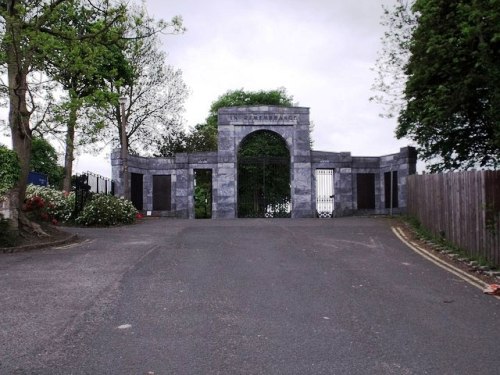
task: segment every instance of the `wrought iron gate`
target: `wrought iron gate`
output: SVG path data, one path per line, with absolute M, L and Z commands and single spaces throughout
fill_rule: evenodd
M 318 217 L 323 218 L 328 218 L 333 216 L 334 204 L 334 169 L 316 169 L 316 209 Z
M 240 156 L 238 160 L 238 217 L 291 217 L 290 169 L 290 162 L 289 157 L 263 156 Z
M 75 196 L 74 217 L 77 217 L 84 207 L 86 203 L 90 196 L 91 187 L 88 182 L 89 182 L 88 174 L 80 174 L 82 175 L 77 175 L 73 177 L 74 188 Z

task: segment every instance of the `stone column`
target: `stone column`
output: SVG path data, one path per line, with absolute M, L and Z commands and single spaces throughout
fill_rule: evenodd
M 235 142 L 234 135 L 234 127 L 230 122 L 229 115 L 219 113 L 218 136 L 218 158 L 216 188 L 216 194 L 213 196 L 216 201 L 215 208 L 213 215 L 214 218 L 236 218 L 237 175 Z
M 122 160 L 120 156 L 120 149 L 113 149 L 111 155 L 112 179 L 115 184 L 115 190 L 114 195 L 118 197 L 123 196 L 124 192 L 123 185 L 123 175 Z
M 416 173 L 417 153 L 415 147 L 405 147 L 400 149 L 400 152 L 398 156 L 399 162 L 398 169 L 398 196 L 399 206 L 403 211 L 406 210 L 407 204 L 407 178 L 408 176 Z
M 190 189 L 189 184 L 189 176 L 188 155 L 184 153 L 180 154 L 176 154 L 175 158 L 176 168 L 175 200 L 176 202 L 176 216 L 179 218 L 189 218 L 189 205 L 188 198 Z
M 293 142 L 293 147 L 291 151 L 292 177 L 292 218 L 303 218 L 314 217 L 314 206 L 313 202 L 314 196 L 312 189 L 312 174 L 310 142 L 309 121 L 309 108 L 292 108 L 293 112 L 298 115 L 298 121 L 294 127 Z

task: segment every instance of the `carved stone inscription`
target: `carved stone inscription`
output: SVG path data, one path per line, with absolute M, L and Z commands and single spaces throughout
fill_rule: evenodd
M 231 124 L 236 125 L 240 124 L 245 125 L 262 125 L 266 124 L 273 125 L 296 125 L 299 119 L 299 116 L 295 114 L 280 114 L 258 113 L 253 114 L 243 114 L 229 115 L 229 120 Z

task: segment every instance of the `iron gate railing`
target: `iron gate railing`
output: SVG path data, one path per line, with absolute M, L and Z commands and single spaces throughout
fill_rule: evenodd
M 334 169 L 316 169 L 316 209 L 318 217 L 323 218 L 329 218 L 333 216 L 334 204 Z
M 87 172 L 82 174 L 73 176 L 73 190 L 75 193 L 75 197 L 74 216 L 76 217 L 81 212 L 92 193 L 109 194 L 114 195 L 114 182 L 110 179 L 91 172 Z
M 238 217 L 291 217 L 290 175 L 290 162 L 288 157 L 280 157 L 262 156 L 260 157 L 240 157 L 238 161 Z
M 87 182 L 90 187 L 90 191 L 94 193 L 107 194 L 114 195 L 114 182 L 110 179 L 94 173 L 89 171 L 88 171 L 83 174 L 87 175 Z
M 77 217 L 84 207 L 90 195 L 90 186 L 88 183 L 88 175 L 84 174 L 79 175 L 75 175 L 74 177 L 74 188 L 73 188 L 75 195 L 74 217 Z

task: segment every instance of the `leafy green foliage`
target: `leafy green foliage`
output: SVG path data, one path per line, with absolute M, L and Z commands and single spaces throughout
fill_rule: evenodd
M 2 27 L 0 29 L 1 45 L 0 62 L 7 72 L 7 90 L 10 109 L 9 119 L 13 148 L 18 156 L 21 169 L 17 183 L 18 202 L 23 202 L 25 195 L 31 150 L 31 143 L 33 127 L 31 116 L 36 106 L 34 102 L 34 88 L 28 76 L 49 72 L 49 62 L 54 62 L 59 55 L 62 61 L 69 51 L 76 54 L 77 49 L 66 49 L 66 43 L 71 44 L 78 42 L 85 46 L 93 40 L 99 43 L 107 32 L 115 30 L 119 25 L 126 10 L 125 4 L 103 0 L 92 1 L 84 0 L 32 1 L 12 0 L 7 2 L 0 2 L 0 15 Z M 81 15 L 83 27 L 76 27 Z M 48 73 L 55 76 L 55 72 Z M 94 77 L 90 72 L 89 77 Z
M 211 205 L 212 203 L 212 175 L 211 170 L 195 170 L 195 178 L 196 184 L 194 190 L 195 216 L 195 218 L 210 218 L 212 213 Z
M 122 198 L 118 198 L 110 195 L 96 194 L 92 196 L 91 201 L 87 203 L 80 215 L 76 220 L 76 223 L 87 226 L 109 226 L 123 224 L 130 224 L 134 222 L 138 213 L 132 203 Z
M 284 217 L 289 216 L 288 207 L 290 200 L 290 154 L 285 142 L 277 133 L 266 131 L 253 132 L 243 140 L 238 151 L 238 217 L 247 217 L 261 216 L 272 213 L 276 217 Z
M 190 130 L 190 133 L 186 135 L 185 140 L 186 148 L 186 152 L 197 152 L 212 151 L 216 151 L 218 147 L 218 131 L 217 124 L 209 124 L 208 122 L 203 124 L 198 124 Z
M 41 219 L 45 221 L 53 222 L 53 221 L 66 223 L 70 222 L 74 219 L 73 215 L 75 204 L 75 196 L 74 192 L 68 193 L 57 190 L 52 188 L 32 185 L 28 185 L 26 195 L 25 204 L 23 208 L 26 212 L 31 212 L 35 219 Z
M 242 106 L 267 105 L 284 106 L 289 107 L 293 105 L 293 96 L 288 95 L 285 88 L 279 88 L 279 89 L 267 91 L 262 90 L 258 91 L 244 91 L 243 89 L 237 90 L 229 91 L 221 96 L 214 102 L 212 104 L 210 108 L 209 115 L 206 120 L 207 124 L 212 127 L 217 127 L 218 119 L 218 110 L 225 107 Z
M 77 97 L 87 97 L 93 95 L 96 91 L 104 89 L 110 80 L 114 81 L 131 79 L 133 73 L 122 51 L 125 43 L 123 36 L 125 32 L 124 22 L 126 18 L 126 12 L 123 7 L 111 8 L 106 15 L 98 8 L 90 6 L 84 6 L 83 2 L 74 2 L 66 1 L 58 6 L 58 11 L 51 14 L 51 27 L 57 28 L 57 34 L 45 33 L 40 33 L 38 37 L 40 42 L 39 53 L 45 56 L 42 68 L 48 75 L 62 84 L 65 90 L 73 90 Z M 115 17 L 115 22 L 110 26 L 106 20 L 107 17 Z M 83 34 L 88 37 L 82 38 Z
M 481 167 L 497 167 L 500 159 L 500 1 L 428 0 L 416 0 L 413 10 L 420 14 L 410 47 L 411 56 L 406 69 L 408 80 L 405 91 L 406 106 L 399 116 L 400 123 L 396 133 L 398 137 L 410 136 L 419 146 L 424 159 L 429 160 L 437 156 L 439 161 L 433 163 L 432 169 L 436 170 Z
M 79 113 L 83 108 L 87 111 L 98 110 L 106 107 L 110 101 L 117 99 L 117 95 L 112 93 L 108 89 L 109 82 L 119 85 L 132 79 L 133 73 L 131 67 L 122 51 L 125 45 L 124 39 L 126 14 L 122 6 L 110 10 L 110 14 L 104 14 L 97 8 L 93 7 L 76 5 L 72 2 L 64 2 L 59 7 L 57 13 L 53 13 L 52 26 L 57 28 L 59 34 L 42 33 L 38 36 L 40 40 L 40 53 L 44 53 L 45 59 L 41 69 L 53 79 L 61 84 L 67 95 L 66 99 L 60 106 L 54 119 L 60 120 L 65 130 L 65 162 L 64 189 L 68 191 L 70 187 L 74 154 L 77 143 L 75 138 L 78 128 L 82 128 L 81 132 L 87 136 L 81 137 L 80 141 L 92 141 L 102 128 L 100 122 L 88 121 L 79 121 Z M 115 23 L 110 26 L 105 19 L 108 15 L 116 18 Z M 81 38 L 80 35 L 92 35 L 92 38 Z
M 31 171 L 42 173 L 47 175 L 49 180 L 49 185 L 59 188 L 62 186 L 63 172 L 64 174 L 63 167 L 58 164 L 58 156 L 54 147 L 46 140 L 42 138 L 32 138 L 32 148 L 30 166 Z
M 78 217 L 74 218 L 75 200 L 75 196 L 74 192 L 68 193 L 51 188 L 32 185 L 28 185 L 25 203 L 24 202 L 23 209 L 33 221 L 47 221 L 53 224 L 64 223 L 74 223 L 87 226 L 106 226 L 122 224 L 129 224 L 134 222 L 138 213 L 137 211 L 129 201 L 109 195 L 101 194 L 93 194 Z
M 384 36 L 388 46 L 384 51 L 384 58 L 378 67 L 380 74 L 392 76 L 394 81 L 405 82 L 404 90 L 394 90 L 402 96 L 401 106 L 396 106 L 399 111 L 399 124 L 396 131 L 397 138 L 408 137 L 416 143 L 420 156 L 429 163 L 431 171 L 466 169 L 475 167 L 498 168 L 500 159 L 500 72 L 500 0 L 481 1 L 473 0 L 415 0 L 411 9 L 406 1 L 399 0 L 394 9 L 388 13 L 389 32 Z M 379 81 L 379 89 L 387 94 L 394 88 Z
M 257 157 L 261 156 L 280 157 L 289 157 L 290 154 L 285 142 L 280 135 L 270 131 L 257 131 L 244 138 L 240 145 L 238 152 L 238 157 Z
M 20 167 L 18 158 L 15 152 L 0 144 L 0 197 L 6 193 L 9 189 L 13 188 L 19 177 L 20 171 Z
M 156 150 L 153 155 L 156 157 L 173 157 L 177 153 L 182 153 L 187 151 L 186 143 L 188 137 L 185 131 L 181 129 L 172 129 L 172 130 L 159 139 L 155 141 Z

